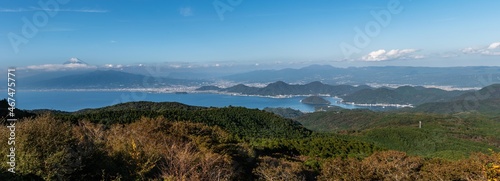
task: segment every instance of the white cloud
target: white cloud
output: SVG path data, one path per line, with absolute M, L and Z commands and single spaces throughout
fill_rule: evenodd
M 107 68 L 121 68 L 124 66 L 120 64 L 115 65 L 111 64 L 105 64 L 104 67 Z
M 495 42 L 491 44 L 490 44 L 488 48 L 489 49 L 496 49 L 500 47 L 500 42 Z
M 474 48 L 470 47 L 462 49 L 462 53 L 469 54 L 473 54 L 488 55 L 492 55 L 497 56 L 495 55 L 500 55 L 500 42 L 493 42 L 495 43 L 491 43 L 488 47 L 478 48 Z
M 72 63 L 68 64 L 52 64 L 34 65 L 29 66 L 20 68 L 18 69 L 25 70 L 34 70 L 53 71 L 65 70 L 84 69 L 93 69 L 97 68 L 97 67 L 85 64 L 81 64 Z
M 82 69 L 94 69 L 98 67 L 90 65 L 89 65 L 83 61 L 77 58 L 70 58 L 70 59 L 62 64 L 50 64 L 36 65 L 32 65 L 24 67 L 21 67 L 18 69 L 23 70 L 32 70 L 51 71 L 69 70 Z
M 469 47 L 467 48 L 462 49 L 462 52 L 466 54 L 471 54 L 480 53 L 479 49 L 480 51 L 480 49 Z
M 413 53 L 419 51 L 416 49 L 394 49 L 387 51 L 383 49 L 378 50 L 370 52 L 368 55 L 362 57 L 361 60 L 366 61 L 383 61 L 399 59 L 420 59 L 425 57 L 421 55 L 413 55 Z
M 184 8 L 180 8 L 179 11 L 180 15 L 185 16 L 183 17 L 193 16 L 194 14 L 194 12 L 192 8 L 190 7 L 182 7 Z

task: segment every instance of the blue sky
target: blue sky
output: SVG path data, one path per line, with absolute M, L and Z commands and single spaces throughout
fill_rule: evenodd
M 479 65 L 500 66 L 500 16 L 498 12 L 500 1 L 494 0 L 446 0 L 442 1 L 420 0 L 351 0 L 347 1 L 315 0 L 308 1 L 230 0 L 47 0 L 34 1 L 0 0 L 0 59 L 10 66 L 24 66 L 62 63 L 74 56 L 94 65 L 115 64 L 127 65 L 166 62 L 202 63 L 211 62 L 263 63 L 278 62 L 306 62 L 344 66 L 373 66 L 396 65 L 427 66 L 460 66 Z M 366 41 L 358 41 L 363 33 Z M 30 30 L 29 25 L 33 26 L 36 32 Z M 52 5 L 44 8 L 43 3 Z

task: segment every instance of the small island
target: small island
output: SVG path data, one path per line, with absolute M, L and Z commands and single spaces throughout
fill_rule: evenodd
M 301 100 L 301 103 L 305 104 L 314 105 L 330 105 L 331 103 L 331 102 L 319 96 L 311 96 L 307 97 Z

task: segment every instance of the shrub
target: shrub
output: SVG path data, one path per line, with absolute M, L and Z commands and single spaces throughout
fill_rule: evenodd
M 33 119 L 25 119 L 16 123 L 16 170 L 18 175 L 23 175 L 31 177 L 40 177 L 46 180 L 68 180 L 85 179 L 88 174 L 83 172 L 94 166 L 89 164 L 86 160 L 98 160 L 92 157 L 95 156 L 93 149 L 86 149 L 82 142 L 75 138 L 70 124 L 55 120 L 50 115 L 43 115 Z
M 327 160 L 329 161 L 324 162 L 322 166 L 322 170 L 317 180 L 326 180 L 330 181 L 337 180 L 365 180 L 365 175 L 362 165 L 360 161 L 354 158 L 349 158 L 345 159 L 339 158 L 332 159 Z
M 258 178 L 258 180 L 275 180 L 298 181 L 305 180 L 305 174 L 302 172 L 304 171 L 301 165 L 301 163 L 284 160 L 271 157 L 265 156 L 258 159 L 258 166 L 254 169 L 254 173 Z
M 169 122 L 160 117 L 155 119 L 147 118 L 143 118 L 139 121 L 126 125 L 114 125 L 110 130 L 106 138 L 106 145 L 109 154 L 117 160 L 123 162 L 118 170 L 126 170 L 129 172 L 121 172 L 118 174 L 128 178 L 133 178 L 141 180 L 148 178 L 162 178 L 168 180 L 228 180 L 234 177 L 235 172 L 232 168 L 233 164 L 231 158 L 226 155 L 213 152 L 210 146 L 203 144 L 219 144 L 227 139 L 227 133 L 223 132 L 219 129 L 195 123 Z
M 377 152 L 370 156 L 366 158 L 362 161 L 363 168 L 366 172 L 368 179 L 373 180 L 417 180 L 419 177 L 419 171 L 423 164 L 423 160 L 419 157 L 412 157 L 405 154 L 407 153 L 396 151 L 383 151 L 381 152 Z

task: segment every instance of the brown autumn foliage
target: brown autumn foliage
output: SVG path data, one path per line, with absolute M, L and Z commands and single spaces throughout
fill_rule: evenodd
M 49 115 L 43 115 L 33 119 L 25 119 L 16 123 L 16 180 L 23 180 L 199 180 L 306 180 L 306 171 L 309 171 L 303 159 L 292 159 L 279 156 L 257 156 L 256 162 L 252 161 L 254 157 L 251 149 L 242 140 L 238 141 L 225 131 L 219 128 L 198 123 L 180 122 L 171 122 L 162 118 L 143 118 L 131 124 L 116 124 L 109 128 L 83 120 L 75 124 L 55 120 Z M 500 153 L 483 154 L 483 153 L 472 154 L 469 158 L 455 161 L 432 158 L 432 159 L 408 155 L 403 152 L 393 151 L 381 151 L 363 159 L 351 158 L 332 158 L 321 160 L 321 165 L 317 170 L 317 180 L 500 180 Z M 11 180 L 13 175 L 5 172 L 8 166 L 4 160 L 0 164 L 0 180 Z M 3 125 L 0 129 L 0 140 L 8 140 L 9 130 Z M 1 145 L 0 155 L 7 155 L 9 147 Z M 246 159 L 242 161 L 234 157 L 238 155 Z
M 170 122 L 161 118 L 152 119 L 144 118 L 134 123 L 126 125 L 115 125 L 109 129 L 105 129 L 103 125 L 82 121 L 75 125 L 55 120 L 48 114 L 34 119 L 27 119 L 16 123 L 16 170 L 21 179 L 26 177 L 47 180 L 145 180 L 153 179 L 170 180 L 228 180 L 235 179 L 240 170 L 235 169 L 237 164 L 225 151 L 225 145 L 230 145 L 231 135 L 217 127 L 210 127 L 202 124 L 182 122 Z M 0 137 L 3 141 L 8 139 L 8 133 L 5 127 L 0 127 Z M 9 150 L 2 146 L 0 150 L 0 154 L 7 155 Z M 9 166 L 3 161 L 0 165 L 3 171 Z
M 485 167 L 485 172 L 486 170 L 488 180 L 500 181 L 500 153 L 492 151 L 491 152 L 491 156 L 487 156 L 485 157 L 489 158 L 488 162 Z M 486 155 L 481 155 L 484 156 Z
M 356 159 L 352 158 L 343 159 L 341 158 L 334 158 L 336 159 L 331 159 L 323 163 L 322 168 L 321 174 L 318 176 L 318 180 L 332 181 L 339 180 L 364 180 L 365 178 L 363 167 L 360 161 Z
M 329 160 L 323 163 L 321 172 L 317 180 L 420 180 L 424 181 L 429 180 L 500 180 L 500 156 L 497 152 L 489 155 L 481 153 L 473 154 L 469 158 L 456 161 L 451 161 L 433 158 L 431 159 L 423 159 L 417 156 L 407 156 L 404 152 L 392 151 L 375 152 L 374 154 L 361 160 L 351 158 L 345 159 L 338 158 Z
M 322 168 L 323 168 L 321 175 L 319 176 L 319 180 L 416 180 L 420 178 L 418 172 L 423 163 L 422 159 L 418 157 L 413 157 L 407 156 L 405 152 L 391 151 L 383 151 L 375 153 L 361 161 L 353 158 L 343 159 L 338 158 L 330 160 L 324 163 Z
M 287 181 L 301 181 L 306 179 L 306 178 L 303 172 L 304 171 L 303 167 L 301 163 L 282 159 L 275 158 L 267 156 L 263 156 L 258 159 L 258 166 L 253 170 L 254 174 L 258 176 L 258 180 Z
M 381 152 L 377 152 L 362 160 L 362 165 L 367 177 L 371 179 L 380 180 L 416 180 L 420 178 L 418 173 L 423 164 L 423 160 L 419 157 L 412 157 L 403 152 L 395 151 L 385 151 Z
M 161 178 L 169 180 L 229 180 L 235 176 L 232 167 L 232 161 L 229 156 L 211 151 L 210 147 L 199 143 L 217 142 L 217 139 L 228 139 L 229 135 L 218 128 L 210 127 L 194 123 L 168 122 L 160 118 L 153 119 L 143 118 L 141 120 L 124 126 L 120 125 L 113 126 L 106 137 L 106 148 L 112 157 L 122 157 L 126 160 L 125 169 L 131 171 L 125 175 L 135 175 L 139 180 L 149 178 L 153 175 L 159 175 Z M 189 135 L 193 132 L 197 132 L 199 135 Z

